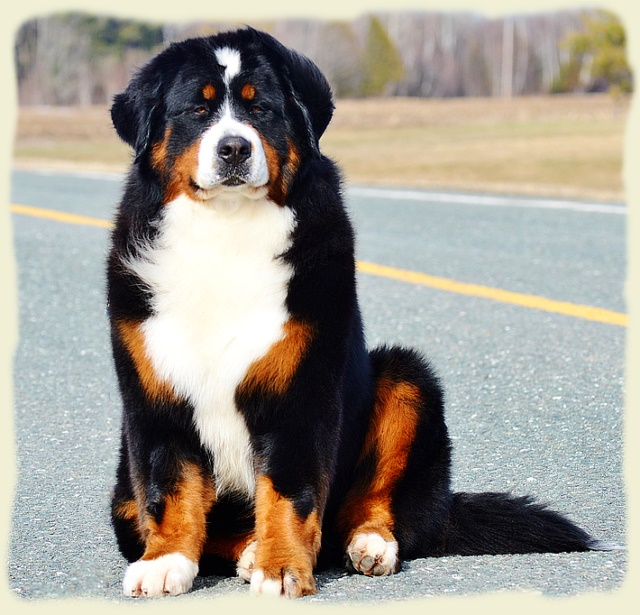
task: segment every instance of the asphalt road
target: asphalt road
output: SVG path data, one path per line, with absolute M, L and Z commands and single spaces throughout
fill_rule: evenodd
M 575 315 L 565 315 L 385 277 L 360 274 L 358 286 L 370 345 L 393 341 L 418 347 L 430 357 L 447 390 L 448 421 L 454 445 L 454 488 L 469 491 L 504 490 L 536 496 L 564 512 L 600 539 L 625 544 L 625 498 L 622 471 L 624 326 L 586 320 L 578 308 Z M 10 590 L 24 599 L 93 597 L 120 602 L 124 560 L 119 556 L 109 524 L 108 505 L 117 452 L 120 410 L 108 340 L 103 274 L 108 232 L 104 228 L 15 213 L 12 218 L 19 287 L 19 344 L 14 364 L 17 475 L 9 549 L 8 572 Z M 357 230 L 359 260 L 574 304 L 624 312 L 625 216 L 622 204 L 600 207 L 587 204 L 460 195 L 357 189 L 348 191 L 349 206 Z M 397 599 L 516 590 L 559 596 L 616 590 L 624 580 L 627 553 L 621 550 L 601 553 L 425 559 L 405 562 L 399 575 L 371 579 L 335 570 L 317 577 L 319 593 L 303 602 L 370 603 Z M 78 177 L 17 172 L 13 176 L 12 203 L 109 219 L 122 188 L 118 177 Z M 249 589 L 240 579 L 198 578 L 193 592 L 174 600 L 246 595 Z

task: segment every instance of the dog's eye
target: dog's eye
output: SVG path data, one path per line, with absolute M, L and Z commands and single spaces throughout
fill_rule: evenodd
M 194 109 L 194 113 L 200 115 L 202 115 L 208 112 L 208 111 L 207 107 L 203 106 L 199 106 Z
M 251 113 L 255 114 L 259 114 L 263 112 L 264 110 L 262 106 L 258 105 L 253 105 L 250 109 Z

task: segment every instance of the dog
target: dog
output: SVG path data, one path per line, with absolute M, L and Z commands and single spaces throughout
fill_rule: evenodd
M 319 142 L 335 110 L 330 87 L 316 64 L 265 33 L 245 28 L 171 44 L 137 72 L 125 90 L 114 98 L 111 114 L 116 133 L 133 149 L 133 159 L 117 212 L 107 262 L 108 306 L 114 362 L 123 404 L 122 437 L 110 513 L 119 548 L 129 563 L 122 583 L 125 595 L 151 597 L 188 592 L 198 574 L 220 564 L 249 583 L 251 593 L 296 597 L 315 594 L 314 570 L 345 564 L 350 572 L 376 576 L 399 572 L 403 560 L 432 556 L 584 551 L 603 547 L 567 518 L 529 498 L 503 493 L 453 493 L 450 485 L 451 447 L 444 420 L 442 388 L 430 364 L 415 350 L 394 346 L 366 349 L 357 296 L 353 229 L 343 203 L 340 171 L 320 150 Z

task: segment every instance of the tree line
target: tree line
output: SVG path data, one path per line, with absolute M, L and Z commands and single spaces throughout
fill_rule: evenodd
M 626 40 L 623 26 L 614 14 L 604 11 L 564 11 L 546 14 L 519 15 L 490 19 L 471 13 L 395 12 L 365 15 L 351 21 L 333 21 L 294 19 L 252 24 L 313 59 L 324 72 L 338 97 L 395 96 L 428 97 L 455 97 L 464 96 L 505 97 L 563 92 L 603 91 L 613 87 L 622 92 L 632 91 L 633 79 L 626 61 Z M 133 71 L 169 42 L 209 34 L 236 26 L 232 23 L 202 22 L 184 25 L 147 23 L 75 13 L 66 13 L 37 18 L 24 23 L 16 34 L 14 47 L 19 103 L 23 105 L 83 105 L 108 103 L 125 86 Z

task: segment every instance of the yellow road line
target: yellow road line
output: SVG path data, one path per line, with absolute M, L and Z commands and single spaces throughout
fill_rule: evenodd
M 53 220 L 65 223 L 83 225 L 94 226 L 104 228 L 109 228 L 113 225 L 109 220 L 102 219 L 52 210 L 36 207 L 24 205 L 11 205 L 11 212 L 34 217 Z
M 387 278 L 464 295 L 483 298 L 514 305 L 570 316 L 581 319 L 619 326 L 627 326 L 628 318 L 626 314 L 600 308 L 576 304 L 469 283 L 465 283 L 432 275 L 366 262 L 360 261 L 356 264 L 361 273 Z M 112 223 L 108 220 L 24 205 L 11 205 L 11 211 L 19 214 L 49 219 L 65 223 L 94 226 L 104 228 L 111 228 Z
M 626 314 L 616 312 L 600 308 L 553 300 L 542 297 L 514 292 L 470 283 L 465 283 L 417 272 L 365 262 L 358 262 L 358 269 L 363 273 L 429 287 L 465 295 L 489 299 L 504 303 L 555 313 L 571 316 L 582 319 L 621 326 L 626 326 L 628 319 Z

